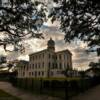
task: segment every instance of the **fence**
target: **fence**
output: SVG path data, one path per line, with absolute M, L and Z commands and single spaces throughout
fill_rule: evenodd
M 25 78 L 14 78 L 9 81 L 15 86 L 28 91 L 33 92 L 31 93 L 44 94 L 54 96 L 62 98 L 68 98 L 83 92 L 90 88 L 91 88 L 99 84 L 100 82 L 100 77 L 95 77 L 93 78 L 87 78 L 89 79 L 83 78 L 84 79 L 80 78 L 82 79 L 72 80 L 68 81 L 67 79 L 63 80 L 57 79 L 53 80 L 55 79 L 41 79 Z

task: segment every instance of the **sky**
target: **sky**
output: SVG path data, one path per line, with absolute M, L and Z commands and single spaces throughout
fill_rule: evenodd
M 88 68 L 89 63 L 93 61 L 97 61 L 98 57 L 97 57 L 96 53 L 92 53 L 88 54 L 85 52 L 85 49 L 87 49 L 87 44 L 82 42 L 82 41 L 79 40 L 71 42 L 69 45 L 69 43 L 65 43 L 64 38 L 64 34 L 60 29 L 59 31 L 60 23 L 57 21 L 52 24 L 50 20 L 47 21 L 49 22 L 44 22 L 44 24 L 41 30 L 44 36 L 44 39 L 32 39 L 24 41 L 23 40 L 23 44 L 25 48 L 25 53 L 21 54 L 23 53 L 12 51 L 14 52 L 5 52 L 1 46 L 0 49 L 0 55 L 4 55 L 7 56 L 8 61 L 9 60 L 13 60 L 17 59 L 22 60 L 29 60 L 29 56 L 28 55 L 35 52 L 42 50 L 47 48 L 47 42 L 50 38 L 51 37 L 55 42 L 55 50 L 58 51 L 64 50 L 67 49 L 71 51 L 72 53 L 73 68 L 80 70 L 84 70 Z M 47 4 L 49 4 L 48 6 L 49 8 L 52 7 L 50 3 Z M 11 49 L 11 46 L 9 46 L 8 49 Z
M 0 49 L 0 54 L 2 54 L 6 55 L 8 60 L 13 60 L 17 59 L 22 60 L 29 60 L 29 56 L 28 55 L 35 52 L 40 51 L 47 48 L 47 42 L 50 38 L 51 37 L 55 42 L 55 50 L 58 51 L 64 50 L 67 49 L 71 51 L 72 53 L 73 68 L 75 69 L 82 70 L 86 70 L 88 67 L 89 63 L 93 61 L 97 61 L 98 58 L 97 57 L 96 53 L 92 53 L 88 54 L 85 52 L 86 47 L 87 49 L 87 44 L 82 42 L 82 41 L 79 40 L 71 42 L 70 44 L 65 42 L 64 39 L 64 32 L 63 34 L 61 30 L 59 30 L 59 22 L 56 22 L 52 24 L 49 20 L 46 24 L 45 22 L 42 28 L 42 31 L 44 35 L 44 39 L 36 39 L 36 38 L 29 40 L 23 41 L 23 44 L 25 48 L 25 53 L 21 54 L 23 53 L 12 51 L 14 52 L 5 52 L 2 48 L 1 46 Z M 12 47 L 8 47 L 9 49 Z

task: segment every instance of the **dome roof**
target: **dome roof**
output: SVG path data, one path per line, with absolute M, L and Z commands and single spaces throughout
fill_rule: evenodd
M 48 45 L 55 45 L 54 39 L 53 41 L 51 37 L 49 41 L 48 40 Z

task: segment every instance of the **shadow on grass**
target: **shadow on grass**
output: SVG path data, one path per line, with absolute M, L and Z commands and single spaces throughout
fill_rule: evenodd
M 14 96 L 13 96 L 10 94 L 2 90 L 0 90 L 0 100 L 22 100 L 18 98 Z

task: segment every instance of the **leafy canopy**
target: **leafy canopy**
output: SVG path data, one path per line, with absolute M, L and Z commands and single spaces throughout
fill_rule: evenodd
M 3 45 L 5 50 L 6 50 L 6 46 L 10 44 L 15 46 L 16 48 L 18 47 L 22 47 L 22 44 L 21 46 L 20 41 L 24 40 L 25 39 L 33 37 L 38 38 L 43 38 L 43 35 L 39 32 L 40 28 L 42 25 L 46 17 L 45 12 L 46 11 L 45 8 L 44 4 L 40 2 L 35 1 L 35 2 L 30 1 L 32 0 L 4 0 L 6 1 L 0 0 L 0 45 Z M 14 49 L 17 50 L 19 49 Z
M 53 19 L 50 21 L 54 22 L 55 20 L 59 20 L 60 22 L 60 26 L 61 24 L 60 28 L 61 28 L 64 33 L 65 31 L 65 41 L 68 42 L 69 42 L 77 38 L 86 42 L 87 42 L 90 47 L 93 46 L 100 46 L 100 1 L 98 0 L 54 0 L 55 4 L 55 5 L 52 9 L 49 16 L 50 17 Z

